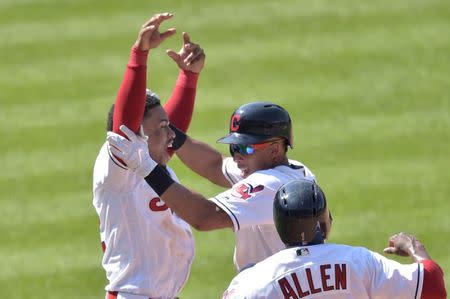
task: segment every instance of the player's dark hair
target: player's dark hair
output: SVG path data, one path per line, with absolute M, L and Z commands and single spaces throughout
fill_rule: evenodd
M 159 97 L 157 94 L 148 89 L 147 90 L 146 99 L 143 118 L 144 117 L 145 118 L 150 116 L 150 110 L 154 108 L 155 107 L 162 105 L 161 104 Z M 107 131 L 112 131 L 113 129 L 114 108 L 115 105 L 113 104 L 110 109 L 108 113 L 107 124 L 107 128 L 106 126 Z

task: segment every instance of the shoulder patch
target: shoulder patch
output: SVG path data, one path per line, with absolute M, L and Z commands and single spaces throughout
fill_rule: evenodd
M 237 197 L 246 200 L 250 198 L 256 193 L 261 191 L 265 188 L 264 187 L 263 185 L 258 185 L 255 187 L 248 183 L 243 183 L 233 187 L 233 190 L 232 194 Z

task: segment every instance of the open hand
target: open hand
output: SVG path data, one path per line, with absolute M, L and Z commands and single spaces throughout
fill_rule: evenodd
M 169 57 L 170 57 L 176 62 L 180 69 L 182 69 L 186 71 L 190 71 L 196 73 L 200 73 L 204 65 L 205 55 L 203 49 L 197 44 L 190 41 L 189 35 L 184 31 L 182 35 L 183 39 L 183 44 L 178 53 L 170 49 L 166 51 Z
M 136 41 L 134 45 L 137 48 L 142 51 L 147 51 L 153 48 L 157 48 L 164 40 L 176 33 L 176 28 L 171 28 L 161 33 L 159 31 L 159 27 L 161 23 L 173 17 L 173 14 L 166 12 L 167 13 L 156 14 L 145 23 L 143 24 Z

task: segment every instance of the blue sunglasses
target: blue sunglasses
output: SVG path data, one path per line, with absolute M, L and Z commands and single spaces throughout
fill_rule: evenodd
M 238 153 L 242 155 L 246 155 L 253 154 L 255 150 L 251 145 L 250 145 L 231 144 L 230 145 L 230 153 L 233 157 L 234 155 L 234 154 Z
M 234 144 L 230 144 L 230 149 L 229 147 L 230 153 L 233 157 L 235 155 L 234 154 L 238 153 L 242 155 L 248 155 L 252 154 L 258 149 L 266 148 L 267 147 L 278 142 L 278 141 L 282 139 L 278 139 L 274 140 L 268 141 L 261 143 L 248 145 Z

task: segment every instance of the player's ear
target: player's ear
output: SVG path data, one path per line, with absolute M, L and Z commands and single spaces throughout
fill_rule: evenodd
M 331 212 L 327 209 L 325 213 L 324 212 L 322 218 L 320 221 L 320 225 L 322 233 L 324 239 L 328 239 L 331 230 L 332 224 L 332 217 Z
M 284 155 L 285 151 L 284 150 L 284 146 L 282 143 L 278 142 L 273 144 L 270 147 L 270 153 L 274 162 L 281 156 L 279 155 Z

